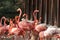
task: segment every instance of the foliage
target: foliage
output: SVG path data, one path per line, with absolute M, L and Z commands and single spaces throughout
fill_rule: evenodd
M 16 10 L 18 10 L 16 9 L 20 7 L 23 11 L 24 9 L 23 1 L 21 0 L 0 0 L 0 17 L 4 16 L 9 17 L 15 17 L 13 16 L 18 15 Z

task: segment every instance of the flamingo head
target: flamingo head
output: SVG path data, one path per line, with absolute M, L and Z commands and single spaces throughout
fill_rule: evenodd
M 25 14 L 24 12 L 23 17 L 27 15 Z
M 3 16 L 2 19 L 6 20 L 6 18 L 7 17 Z
M 34 12 L 39 12 L 39 10 L 34 10 Z
M 5 18 L 5 16 L 1 17 L 4 18 Z
M 19 7 L 17 10 L 17 12 L 21 10 Z

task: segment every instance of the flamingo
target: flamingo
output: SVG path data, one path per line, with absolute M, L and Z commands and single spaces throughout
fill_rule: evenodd
M 60 38 L 60 28 L 58 28 L 57 27 L 56 34 L 55 33 L 53 37 Z
M 20 11 L 20 12 L 19 16 L 15 16 L 15 20 L 14 18 L 16 27 L 15 28 L 11 28 L 11 30 L 10 30 L 8 35 L 16 35 L 16 33 L 19 37 L 21 34 L 24 38 L 25 31 L 21 28 L 22 26 L 22 25 L 18 23 L 20 23 L 20 19 L 22 12 L 23 11 L 19 8 L 18 7 L 17 12 Z M 17 33 L 16 31 L 17 29 Z
M 7 36 L 10 37 L 8 36 L 14 35 L 18 36 L 23 35 L 23 31 L 20 29 L 16 27 L 15 26 L 12 19 L 10 19 L 10 24 L 7 26 L 9 27 L 8 32 L 9 32 Z M 12 39 L 14 40 L 14 38 Z
M 35 40 L 37 38 L 35 32 L 36 32 L 35 29 L 36 25 L 38 24 L 38 21 L 35 15 L 38 11 L 39 13 L 39 10 L 34 10 L 33 15 L 34 19 L 33 24 L 35 25 L 31 28 L 34 28 L 31 32 L 32 33 L 31 38 L 31 40 Z
M 17 29 L 14 24 L 12 19 L 10 19 L 10 24 L 8 25 L 9 27 L 8 32 L 9 30 L 9 34 L 7 35 L 13 34 L 15 30 L 16 32 Z M 13 30 L 13 31 L 12 32 L 12 30 Z
M 26 28 L 26 30 L 31 30 L 31 27 L 33 27 L 33 23 L 30 23 L 28 19 L 28 15 L 27 14 L 23 14 L 23 17 L 26 16 L 26 19 L 22 19 L 22 22 L 23 28 Z M 28 24 L 28 25 L 27 26 L 27 24 Z
M 30 38 L 30 33 L 32 29 L 33 25 L 33 22 L 29 20 L 28 21 L 28 16 L 25 12 L 23 15 L 23 17 L 26 17 L 26 19 L 22 19 L 22 23 L 24 23 L 23 26 L 24 31 L 25 29 L 27 36 L 28 34 L 27 39 L 29 40 Z M 27 24 L 28 24 L 28 25 L 27 26 Z
M 4 17 L 2 17 L 0 22 L 0 35 L 3 34 L 1 35 L 5 34 L 6 30 L 6 26 L 5 28 L 6 24 L 5 21 L 6 23 L 6 18 Z M 1 23 L 2 23 L 2 19 L 4 19 L 4 27 Z
M 35 30 L 37 33 L 38 31 L 38 33 L 47 29 L 46 24 L 39 24 L 37 25 L 36 25 Z
M 35 12 L 33 14 L 35 23 L 34 33 L 36 34 L 33 34 L 37 36 L 36 37 L 38 36 L 39 32 L 46 30 L 47 28 L 45 23 L 41 24 L 40 22 L 40 25 L 35 15 L 34 14 Z M 41 23 L 41 19 L 42 19 L 40 16 L 40 21 Z M 35 11 L 39 12 L 38 10 Z
M 58 33 L 58 28 L 54 26 L 49 26 L 45 31 L 41 31 L 39 34 L 40 40 L 44 40 L 42 39 L 46 38 L 53 37 L 51 36 L 55 34 Z
M 10 26 L 6 24 L 7 20 L 9 23 L 9 19 L 7 19 L 4 15 L 1 19 L 1 24 L 3 19 L 4 19 L 4 23 L 3 27 L 7 28 L 6 29 L 7 31 L 9 27 Z
M 33 30 L 34 26 L 35 21 L 36 22 L 36 18 L 34 14 L 40 11 L 36 10 L 33 12 L 34 20 L 34 21 L 32 21 L 28 20 L 28 16 L 25 14 L 22 16 L 26 16 L 26 21 L 24 18 L 19 24 L 20 26 L 19 27 L 23 29 L 29 30 Z M 27 24 L 28 24 L 28 25 L 27 26 Z
M 17 12 L 19 11 L 20 13 L 19 14 L 19 18 L 18 20 L 19 22 L 22 14 L 22 11 L 20 7 L 19 9 L 18 7 Z
M 27 26 L 25 21 L 19 21 L 18 24 L 19 28 L 23 29 L 23 26 Z M 18 19 L 19 20 L 21 16 L 22 12 L 23 11 L 19 8 L 16 10 L 21 12 L 20 13 Z
M 24 33 L 25 35 L 27 30 L 30 30 L 29 25 L 26 25 L 30 23 L 27 22 L 27 18 L 26 20 L 24 19 L 18 23 L 19 28 L 18 26 L 18 28 L 23 29 L 23 31 L 24 31 L 26 32 Z M 26 16 L 25 13 L 24 16 Z
M 8 25 L 6 23 L 6 17 L 4 15 L 1 19 L 1 24 L 3 19 L 4 19 L 4 26 Z
M 37 23 L 38 22 L 34 14 L 40 11 L 38 10 L 34 10 L 33 14 L 34 20 L 35 21 L 32 21 L 28 20 L 28 15 L 26 14 L 23 15 L 23 17 L 26 16 L 26 21 L 24 18 L 21 23 L 20 21 L 20 23 L 21 25 L 19 26 L 23 25 L 23 27 L 26 26 L 24 27 L 29 27 L 33 29 L 36 22 Z M 27 24 L 28 24 L 28 25 L 27 26 Z
M 22 27 L 23 25 L 27 27 L 27 25 L 28 27 L 27 22 L 29 22 L 29 26 L 33 26 L 30 24 L 32 23 L 30 22 L 35 23 L 36 22 L 36 18 L 34 14 L 40 11 L 38 10 L 34 10 L 33 14 L 34 18 L 34 22 L 33 21 L 29 21 L 27 17 L 29 16 L 26 16 L 26 20 L 24 22 L 24 20 L 18 23 L 19 27 L 22 28 L 24 27 Z M 22 13 L 22 11 L 20 14 L 20 18 Z M 21 11 L 20 7 L 18 10 Z M 25 14 L 24 13 L 24 15 L 25 15 Z M 21 25 L 20 26 L 20 24 L 21 24 Z M 34 26 L 33 27 L 34 29 Z
M 36 22 L 39 24 L 36 25 L 34 30 L 38 33 L 47 29 L 47 25 L 45 23 L 41 23 L 42 16 L 41 18 L 40 16 L 40 20 L 39 18 L 40 22 Z

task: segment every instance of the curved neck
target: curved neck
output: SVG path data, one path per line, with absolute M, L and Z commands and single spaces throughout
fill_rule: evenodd
M 22 13 L 22 10 L 20 9 L 19 17 L 18 21 L 20 21 Z
M 38 12 L 34 11 L 33 14 L 35 24 L 37 21 L 38 21 L 36 16 L 34 15 Z
M 35 15 L 36 12 L 33 12 L 33 13 L 34 20 L 38 20 L 37 19 Z
M 1 24 L 2 22 L 3 18 L 4 20 L 4 25 L 6 25 L 6 18 L 2 17 L 1 20 Z
M 36 16 L 34 15 L 38 12 L 36 11 L 33 12 L 33 14 L 35 26 L 38 22 L 38 20 Z

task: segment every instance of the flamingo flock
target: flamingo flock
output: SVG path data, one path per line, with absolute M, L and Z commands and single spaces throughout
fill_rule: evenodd
M 39 22 L 39 20 L 36 17 L 35 14 L 40 11 L 39 10 L 34 10 L 33 14 L 34 20 L 32 21 L 32 20 L 28 20 L 28 15 L 25 13 L 22 15 L 22 11 L 21 8 L 19 8 L 17 9 L 17 13 L 19 11 L 20 13 L 19 13 L 19 16 L 15 16 L 15 18 L 14 19 L 11 18 L 9 19 L 4 16 L 2 18 L 0 18 L 0 36 L 2 36 L 2 35 L 11 36 L 12 35 L 20 36 L 20 35 L 23 36 L 23 39 L 26 36 L 26 34 L 29 31 L 29 39 L 28 40 L 32 40 L 32 38 L 33 36 L 31 36 L 31 33 L 32 33 L 32 35 L 34 35 L 35 37 L 36 38 L 37 35 L 39 37 L 39 39 L 33 39 L 33 40 L 44 40 L 44 38 L 48 38 L 54 36 L 54 37 L 60 38 L 60 28 L 58 28 L 57 26 L 52 26 L 52 25 L 49 25 L 48 27 L 46 23 L 41 23 L 41 22 Z M 2 20 L 4 19 L 4 23 L 2 24 Z M 22 17 L 26 17 L 21 19 L 21 15 Z M 9 24 L 6 23 L 8 20 Z M 42 19 L 42 17 L 40 17 L 40 20 Z M 20 21 L 20 19 L 22 20 Z M 33 33 L 32 32 L 33 32 Z M 36 35 L 36 36 L 35 36 Z M 14 40 L 14 39 L 13 40 Z

